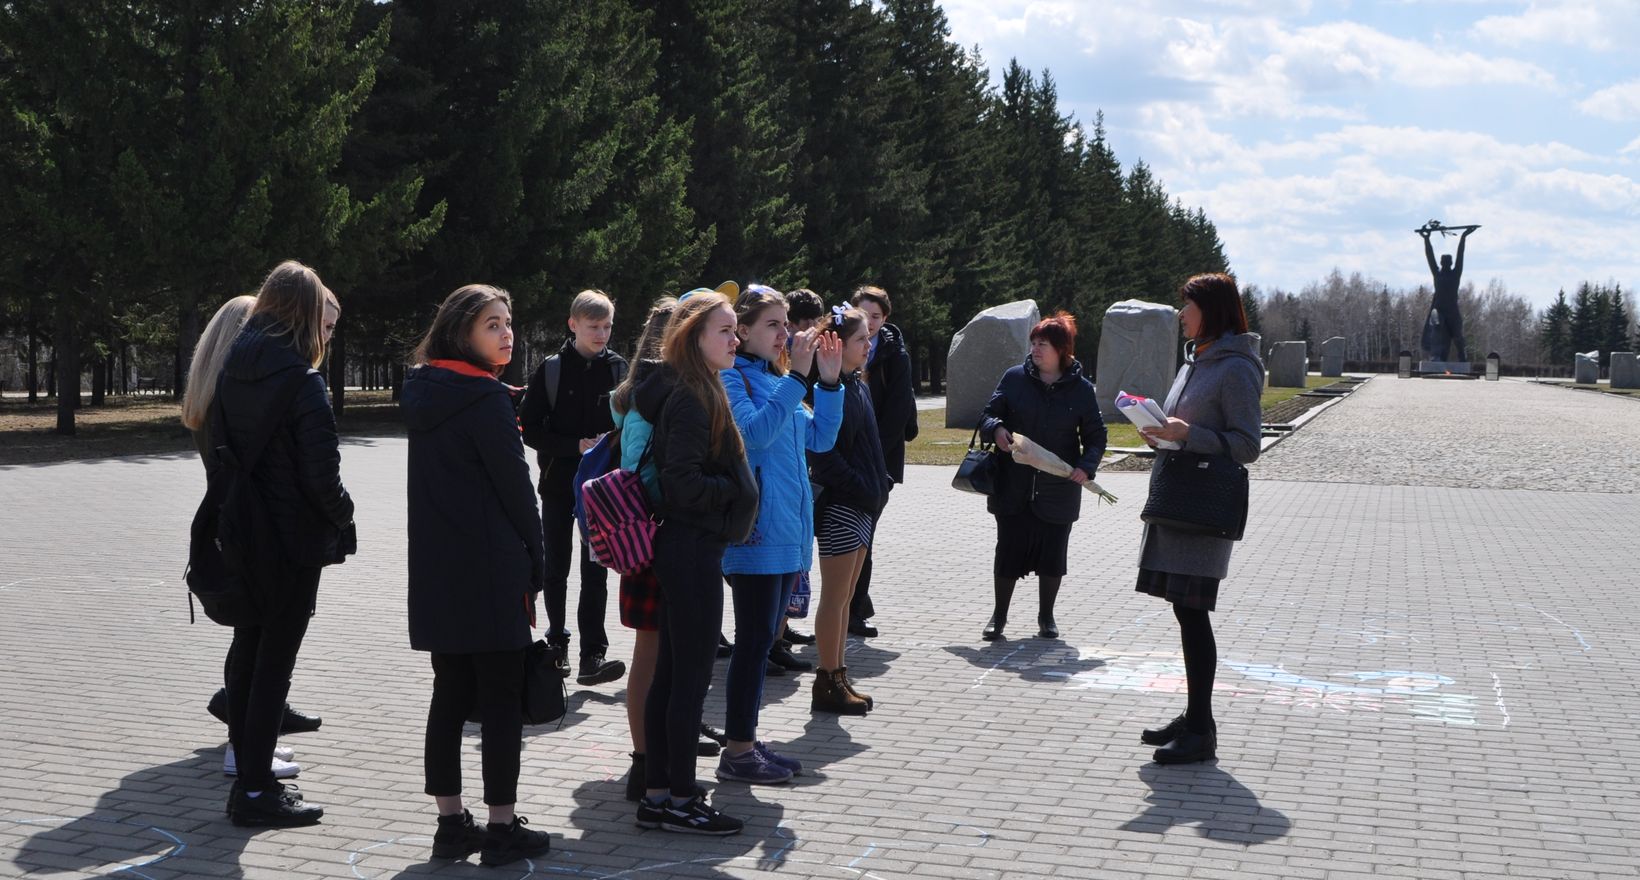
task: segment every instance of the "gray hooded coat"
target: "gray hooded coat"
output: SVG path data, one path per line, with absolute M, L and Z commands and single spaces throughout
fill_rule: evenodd
M 1244 334 L 1226 334 L 1198 354 L 1187 344 L 1185 365 L 1181 367 L 1163 407 L 1165 413 L 1191 425 L 1183 451 L 1213 455 L 1228 452 L 1234 461 L 1245 464 L 1255 461 L 1260 455 L 1262 418 L 1260 401 L 1264 383 L 1264 371 L 1253 336 Z M 1222 579 L 1226 576 L 1234 541 L 1182 532 L 1164 526 L 1145 526 L 1139 567 L 1167 573 Z M 1151 473 L 1155 473 L 1171 453 L 1160 449 Z M 1223 444 L 1214 429 L 1223 432 L 1228 448 Z

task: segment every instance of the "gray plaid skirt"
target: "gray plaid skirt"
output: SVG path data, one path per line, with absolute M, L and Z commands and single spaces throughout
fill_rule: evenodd
M 1207 611 L 1214 611 L 1221 580 L 1214 578 L 1170 573 L 1140 568 L 1135 590 L 1165 599 L 1179 606 Z

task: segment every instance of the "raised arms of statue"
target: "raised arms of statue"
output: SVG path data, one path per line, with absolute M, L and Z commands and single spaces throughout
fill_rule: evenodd
M 1467 237 L 1478 227 L 1471 227 L 1465 229 L 1460 236 L 1453 267 L 1454 271 L 1458 276 L 1462 276 L 1464 261 L 1464 255 Z M 1426 236 L 1426 248 L 1428 245 L 1428 240 Z
M 1424 249 L 1429 270 L 1433 277 L 1438 277 L 1438 266 L 1432 245 L 1430 239 L 1431 230 L 1427 229 L 1417 230 L 1423 239 Z

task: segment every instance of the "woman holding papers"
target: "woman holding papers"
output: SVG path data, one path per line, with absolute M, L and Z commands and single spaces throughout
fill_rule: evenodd
M 1173 453 L 1165 448 L 1177 444 L 1186 452 L 1210 455 L 1226 454 L 1241 464 L 1255 461 L 1260 452 L 1263 370 L 1234 279 L 1225 274 L 1205 274 L 1192 277 L 1180 290 L 1184 304 L 1179 315 L 1186 342 L 1186 358 L 1164 403 L 1165 425 L 1140 428 L 1145 441 L 1158 449 L 1153 475 Z M 1231 540 L 1183 532 L 1163 526 L 1146 525 L 1136 589 L 1170 601 L 1180 626 L 1188 687 L 1187 711 L 1160 728 L 1144 730 L 1141 742 L 1159 747 L 1153 756 L 1158 763 L 1189 763 L 1216 757 L 1216 730 L 1210 703 L 1217 657 L 1216 644 L 1208 614 L 1214 609 L 1220 581 L 1226 574 L 1233 544 Z
M 995 492 L 988 498 L 988 510 L 996 517 L 998 537 L 994 560 L 995 608 L 981 635 L 987 642 L 1002 638 L 1016 581 L 1032 571 L 1039 575 L 1039 638 L 1059 637 L 1052 609 L 1067 566 L 1067 549 L 1071 526 L 1079 517 L 1083 485 L 1093 477 L 1106 446 L 1106 433 L 1092 383 L 1086 378 L 1074 353 L 1076 325 L 1073 317 L 1062 311 L 1038 323 L 1029 334 L 1031 349 L 1025 362 L 1006 371 L 983 413 L 980 429 L 984 439 L 994 441 L 1002 454 Z M 1012 460 L 1013 432 L 1022 433 L 1075 467 L 1068 478 L 1056 477 Z

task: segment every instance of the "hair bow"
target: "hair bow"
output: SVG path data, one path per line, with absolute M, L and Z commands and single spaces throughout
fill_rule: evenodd
M 832 318 L 831 320 L 833 325 L 840 326 L 844 323 L 848 307 L 841 305 L 835 305 L 831 307 Z

